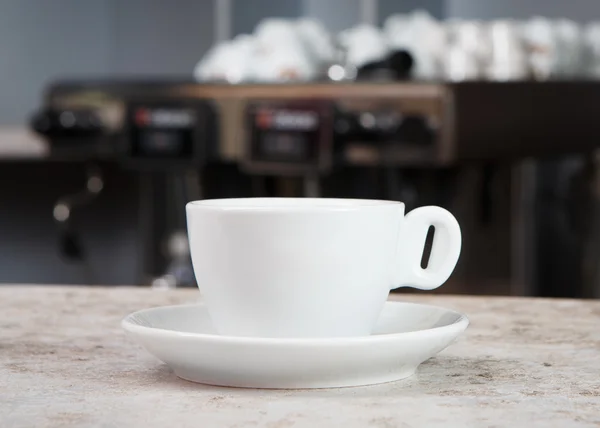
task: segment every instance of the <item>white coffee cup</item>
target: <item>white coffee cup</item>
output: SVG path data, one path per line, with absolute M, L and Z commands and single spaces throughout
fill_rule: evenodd
M 346 50 L 346 60 L 348 64 L 354 67 L 359 68 L 370 63 L 384 60 L 391 51 L 386 39 L 380 29 L 374 26 L 366 24 L 360 24 L 356 26 L 343 31 L 338 36 L 339 44 Z
M 461 231 L 456 219 L 446 210 L 433 206 L 418 208 L 404 216 L 404 203 L 391 201 L 311 198 L 243 198 L 193 201 L 186 206 L 191 255 L 196 278 L 213 322 L 219 334 L 233 336 L 292 338 L 305 337 L 342 337 L 370 335 L 391 289 L 407 286 L 428 290 L 436 288 L 446 281 L 456 265 L 461 250 Z M 434 241 L 427 269 L 420 268 L 426 236 L 431 225 L 435 227 Z
M 252 59 L 252 66 L 253 74 L 257 81 L 267 83 L 298 81 L 310 81 L 317 77 L 319 70 L 319 62 L 313 57 L 298 28 L 294 21 L 277 18 L 269 18 L 260 22 L 254 33 L 256 41 L 256 50 Z
M 490 23 L 490 37 L 493 48 L 491 62 L 488 71 L 488 78 L 497 81 L 505 81 L 524 80 L 528 78 L 530 73 L 528 58 L 520 28 L 516 22 L 508 20 L 501 20 Z

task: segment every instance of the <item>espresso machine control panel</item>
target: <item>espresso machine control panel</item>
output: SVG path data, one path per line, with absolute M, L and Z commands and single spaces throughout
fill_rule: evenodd
M 285 101 L 253 100 L 246 105 L 246 135 L 242 164 L 247 171 L 268 174 L 303 175 L 313 173 L 323 173 L 331 169 L 333 142 L 333 105 L 329 102 L 317 100 L 293 100 Z
M 214 136 L 211 131 L 214 121 L 214 114 L 208 102 L 203 100 L 181 100 L 177 102 L 153 102 L 137 101 L 128 105 L 125 138 L 122 153 L 126 161 L 137 163 L 150 164 L 154 161 L 167 162 L 182 162 L 198 164 L 202 164 L 212 155 L 211 148 L 215 144 L 210 144 Z
M 114 160 L 127 167 L 140 168 L 158 168 L 184 166 L 199 166 L 218 156 L 218 120 L 214 100 L 190 96 L 180 92 L 187 85 L 169 82 L 119 81 L 70 81 L 54 83 L 46 93 L 43 107 L 32 116 L 30 128 L 47 139 L 52 157 L 71 159 L 95 159 Z

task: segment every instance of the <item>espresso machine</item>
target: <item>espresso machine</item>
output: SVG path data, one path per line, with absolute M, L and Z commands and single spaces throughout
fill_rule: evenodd
M 182 260 L 190 259 L 185 242 L 185 202 L 190 199 L 252 196 L 380 198 L 405 201 L 408 210 L 420 205 L 437 204 L 454 212 L 463 229 L 463 252 L 458 267 L 443 292 L 482 294 L 537 294 L 535 266 L 540 263 L 531 189 L 536 186 L 535 174 L 528 166 L 528 160 L 594 152 L 600 140 L 600 127 L 593 108 L 600 97 L 600 84 L 592 82 L 475 82 L 465 83 L 371 82 L 258 85 L 203 84 L 174 81 L 63 81 L 52 84 L 45 93 L 42 108 L 32 121 L 32 127 L 50 141 L 50 157 L 90 163 L 98 171 L 97 164 L 108 163 L 136 171 L 140 179 L 140 234 L 145 240 L 142 257 L 145 268 L 140 283 L 157 282 L 162 286 L 192 282 Z

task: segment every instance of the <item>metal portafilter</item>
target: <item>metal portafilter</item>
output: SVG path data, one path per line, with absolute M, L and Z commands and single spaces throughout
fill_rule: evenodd
M 365 64 L 357 68 L 346 62 L 344 54 L 340 54 L 340 62 L 329 67 L 327 77 L 333 81 L 378 80 L 394 81 L 407 80 L 411 78 L 411 74 L 414 67 L 414 58 L 407 50 L 395 50 L 383 59 Z
M 392 81 L 406 80 L 410 78 L 414 63 L 412 55 L 407 50 L 396 50 L 382 60 L 369 63 L 358 68 L 357 73 L 357 80 L 394 80 Z

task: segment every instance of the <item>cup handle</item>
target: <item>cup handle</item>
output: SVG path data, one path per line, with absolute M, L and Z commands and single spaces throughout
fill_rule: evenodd
M 460 226 L 454 216 L 445 209 L 435 206 L 427 206 L 414 209 L 405 216 L 399 237 L 399 241 L 397 273 L 392 289 L 408 286 L 424 290 L 432 290 L 442 285 L 449 277 L 456 265 L 461 251 L 462 242 Z M 435 229 L 433 244 L 428 264 L 425 270 L 420 266 L 428 230 L 432 225 Z

